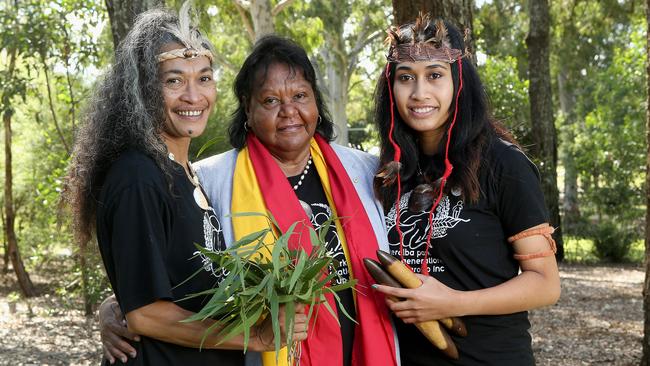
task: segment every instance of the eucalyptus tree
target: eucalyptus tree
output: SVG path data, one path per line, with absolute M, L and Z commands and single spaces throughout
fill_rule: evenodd
M 227 114 L 231 112 L 234 101 L 229 90 L 231 81 L 255 40 L 265 33 L 274 33 L 291 38 L 303 46 L 312 59 L 317 71 L 324 95 L 338 127 L 338 142 L 348 143 L 348 113 L 350 88 L 359 77 L 359 72 L 369 68 L 376 71 L 374 50 L 378 52 L 387 24 L 388 1 L 355 0 L 335 3 L 324 1 L 250 1 L 218 0 L 214 2 L 202 2 L 198 4 L 205 9 L 203 26 L 211 35 L 217 49 L 216 59 L 219 65 L 219 78 L 218 83 L 219 96 L 215 110 L 217 116 L 206 136 L 211 136 L 220 149 L 226 148 L 219 134 L 223 134 Z M 371 103 L 371 93 L 367 93 L 367 104 Z M 200 137 L 197 146 L 206 141 Z M 363 76 L 364 81 L 370 77 Z
M 576 136 L 575 126 L 577 119 L 577 96 L 581 87 L 582 83 L 577 82 L 581 77 L 579 70 L 585 67 L 590 58 L 582 57 L 576 57 L 576 52 L 582 55 L 586 42 L 583 43 L 582 35 L 576 22 L 577 10 L 575 0 L 557 1 L 552 7 L 552 11 L 555 15 L 557 20 L 554 25 L 554 34 L 552 42 L 555 50 L 554 55 L 557 80 L 557 93 L 559 104 L 559 136 L 561 141 L 558 152 L 560 162 L 564 169 L 563 187 L 564 186 L 562 207 L 563 215 L 563 226 L 565 233 L 576 235 L 580 230 L 580 206 L 578 198 L 578 172 L 574 155 L 574 143 Z M 591 46 L 588 51 L 592 51 Z
M 100 65 L 100 45 L 107 45 L 107 41 L 102 44 L 101 35 L 95 34 L 99 28 L 104 15 L 101 4 L 96 0 L 63 0 L 50 8 L 42 7 L 35 14 L 34 28 L 36 32 L 30 43 L 34 53 L 35 65 L 44 82 L 40 89 L 45 89 L 47 115 L 36 114 L 45 121 L 51 122 L 60 143 L 43 152 L 35 152 L 38 156 L 49 156 L 48 165 L 37 163 L 35 169 L 40 168 L 44 175 L 41 182 L 36 183 L 39 196 L 45 196 L 40 202 L 44 209 L 56 205 L 56 199 L 46 197 L 47 193 L 56 194 L 68 159 L 72 151 L 73 139 L 80 122 L 79 111 L 83 106 L 82 102 L 89 88 L 82 76 L 89 66 Z M 80 290 L 83 301 L 85 314 L 91 316 L 95 297 L 94 293 L 104 288 L 93 288 L 91 279 L 97 277 L 98 257 L 94 246 L 88 248 L 86 243 L 81 243 L 74 252 L 79 276 Z M 49 222 L 48 218 L 41 215 L 37 210 L 32 210 L 31 217 L 35 220 Z M 58 224 L 68 226 L 66 221 Z
M 557 125 L 560 133 L 559 159 L 564 170 L 564 214 L 563 221 L 565 233 L 593 238 L 596 244 L 596 254 L 608 256 L 607 252 L 618 252 L 623 258 L 634 238 L 640 237 L 643 230 L 642 216 L 644 191 L 642 174 L 645 162 L 643 131 L 644 111 L 637 107 L 645 103 L 645 90 L 643 84 L 645 21 L 638 10 L 643 4 L 637 0 L 610 0 L 591 2 L 565 0 L 554 4 L 552 11 L 555 17 L 552 64 L 552 72 L 556 81 L 560 115 Z M 616 239 L 605 242 L 601 238 L 609 236 Z
M 294 0 L 279 0 L 276 4 L 272 4 L 270 0 L 232 0 L 241 18 L 251 41 L 256 41 L 264 35 L 275 33 L 275 19 L 280 12 L 296 1 Z
M 376 66 L 371 60 L 376 52 L 380 52 L 381 41 L 385 36 L 385 30 L 388 25 L 387 18 L 388 4 L 377 1 L 367 0 L 359 0 L 336 3 L 322 0 L 314 0 L 305 5 L 300 13 L 305 17 L 318 20 L 320 28 L 316 41 L 318 45 L 312 53 L 319 81 L 323 87 L 323 92 L 334 122 L 337 127 L 337 142 L 345 145 L 349 143 L 348 122 L 348 115 L 347 110 L 350 98 L 350 90 L 353 86 L 352 80 L 357 72 L 363 72 L 367 66 L 375 72 Z M 288 30 L 294 39 L 300 40 L 306 38 L 304 31 Z M 371 93 L 367 93 L 369 98 Z

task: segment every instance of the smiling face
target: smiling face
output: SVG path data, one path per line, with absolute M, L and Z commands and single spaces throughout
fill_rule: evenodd
M 186 139 L 198 136 L 203 133 L 216 98 L 216 90 L 213 75 L 213 70 L 207 57 L 202 56 L 188 59 L 176 58 L 164 61 L 159 64 L 159 77 L 162 84 L 162 92 L 166 117 L 163 135 L 168 139 Z M 162 48 L 161 52 L 166 52 L 175 49 L 182 48 L 182 46 L 174 43 Z
M 437 144 L 444 133 L 444 128 L 449 116 L 449 111 L 453 97 L 454 88 L 450 64 L 440 61 L 420 61 L 416 62 L 401 62 L 396 65 L 393 92 L 398 111 L 403 121 L 420 135 L 421 141 L 426 140 Z
M 246 112 L 250 129 L 275 157 L 281 160 L 295 159 L 307 153 L 309 149 L 309 142 L 315 131 L 319 114 L 313 89 L 309 82 L 305 80 L 302 70 L 296 69 L 291 69 L 288 65 L 276 63 L 271 65 L 265 73 L 259 71 L 257 77 L 259 87 L 254 89 L 253 93 L 247 104 Z

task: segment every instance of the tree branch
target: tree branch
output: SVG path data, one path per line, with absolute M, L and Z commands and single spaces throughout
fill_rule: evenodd
M 325 75 L 320 65 L 316 59 L 312 60 L 312 61 L 319 84 L 321 85 L 320 90 L 323 95 L 326 99 L 330 99 L 330 94 L 328 84 L 327 86 L 328 81 L 325 79 Z M 324 55 L 324 49 L 321 49 L 319 52 L 321 59 L 325 60 L 326 55 Z
M 283 9 L 292 4 L 295 0 L 280 0 L 272 10 L 271 13 L 273 17 L 277 16 Z
M 351 75 L 357 66 L 357 62 L 359 54 L 361 50 L 376 39 L 380 37 L 383 33 L 382 31 L 376 31 L 370 35 L 366 38 L 362 40 L 358 40 L 357 44 L 355 46 L 349 54 L 350 60 L 348 66 L 348 75 Z
M 70 111 L 71 123 L 73 134 L 76 129 L 76 116 L 75 109 L 76 103 L 73 87 L 72 77 L 70 71 L 70 56 L 69 52 L 71 47 L 70 46 L 70 38 L 67 29 L 63 25 L 62 30 L 64 34 L 64 50 L 63 57 L 65 65 L 66 71 L 66 77 L 68 90 L 70 98 Z
M 240 0 L 233 0 L 234 4 L 239 7 L 240 7 L 246 11 L 248 11 L 250 8 L 250 1 Z
M 369 43 L 373 41 L 381 35 L 383 31 L 378 30 L 368 35 L 370 29 L 372 28 L 367 25 L 370 21 L 370 16 L 366 13 L 361 22 L 357 28 L 359 32 L 356 36 L 352 36 L 355 38 L 352 48 L 346 55 L 348 61 L 346 71 L 349 78 L 357 66 L 358 55 Z
M 246 2 L 246 5 L 242 4 L 242 1 L 238 0 L 233 0 L 235 6 L 243 22 L 248 34 L 250 40 L 254 43 L 256 38 L 255 35 L 255 31 L 251 22 L 248 15 L 248 10 L 250 7 L 250 3 Z
M 351 89 L 357 88 L 355 87 L 363 82 L 363 80 L 358 80 L 355 82 L 350 84 L 349 88 L 347 89 L 349 90 L 353 90 Z
M 50 111 L 52 115 L 53 121 L 59 137 L 68 155 L 71 155 L 71 150 L 67 142 L 59 125 L 57 117 L 55 110 L 51 90 L 51 85 L 49 76 L 48 67 L 45 57 L 42 53 L 41 55 L 41 59 L 45 75 L 48 98 Z
M 324 35 L 325 41 L 325 45 L 328 47 L 329 51 L 333 52 L 335 56 L 339 58 L 341 62 L 341 65 L 344 65 L 346 60 L 348 59 L 348 55 L 345 51 L 345 42 L 340 34 L 333 35 L 333 34 L 326 32 Z

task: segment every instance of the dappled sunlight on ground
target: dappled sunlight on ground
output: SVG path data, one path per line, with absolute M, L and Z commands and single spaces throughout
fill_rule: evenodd
M 12 286 L 7 286 L 6 278 L 0 277 L 5 285 L 0 287 L 0 365 L 99 365 L 100 359 L 100 346 L 99 335 L 94 317 L 86 318 L 82 311 L 66 309 L 60 299 L 48 294 L 27 301 L 19 299 L 14 306 L 10 304 L 7 290 L 16 291 Z
M 645 275 L 641 267 L 628 265 L 587 266 L 573 265 L 561 265 L 562 294 L 559 302 L 554 306 L 537 310 L 531 312 L 531 318 L 534 350 L 539 365 L 638 365 L 641 359 L 643 331 L 642 288 Z

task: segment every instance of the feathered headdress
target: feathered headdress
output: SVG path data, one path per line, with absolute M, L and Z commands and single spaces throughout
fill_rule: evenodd
M 206 56 L 212 64 L 214 56 L 211 50 L 205 44 L 199 30 L 191 25 L 191 18 L 190 14 L 191 0 L 184 2 L 179 11 L 178 20 L 178 24 L 168 25 L 164 27 L 165 31 L 169 32 L 181 42 L 185 47 L 161 53 L 157 56 L 159 62 L 176 58 L 194 58 L 202 56 Z
M 430 21 L 429 15 L 420 13 L 412 27 L 404 29 L 393 26 L 387 30 L 388 35 L 386 41 L 390 48 L 386 59 L 390 62 L 401 62 L 432 61 L 437 60 L 452 63 L 468 54 L 467 50 L 453 49 L 449 40 L 447 28 L 443 21 L 439 19 L 434 22 Z M 434 37 L 426 39 L 427 29 L 432 26 L 435 27 Z
M 394 113 L 395 108 L 390 75 L 390 64 L 402 62 L 435 61 L 446 62 L 450 64 L 457 63 L 459 72 L 459 82 L 454 105 L 455 110 L 447 132 L 447 139 L 445 149 L 445 170 L 442 176 L 434 182 L 419 185 L 413 190 L 409 204 L 409 209 L 413 211 L 421 211 L 430 206 L 429 219 L 429 232 L 427 236 L 425 255 L 422 265 L 422 273 L 428 274 L 427 258 L 433 231 L 432 225 L 435 210 L 441 200 L 447 180 L 451 174 L 453 167 L 449 159 L 449 149 L 453 128 L 457 119 L 460 93 L 463 87 L 462 64 L 462 58 L 468 55 L 469 51 L 452 48 L 445 23 L 441 20 L 431 21 L 429 15 L 420 13 L 412 27 L 392 27 L 388 29 L 388 35 L 386 42 L 389 46 L 385 71 L 390 101 L 391 122 L 388 139 L 395 150 L 393 160 L 384 165 L 375 177 L 381 181 L 383 186 L 397 185 L 397 197 L 395 201 L 396 217 L 396 228 L 399 236 L 400 246 L 400 258 L 403 259 L 403 235 L 400 228 L 400 211 L 399 204 L 401 193 L 401 183 L 400 170 L 402 166 L 401 161 L 401 150 L 395 141 L 393 136 L 395 124 Z M 435 27 L 434 36 L 427 39 L 427 31 L 431 26 Z

